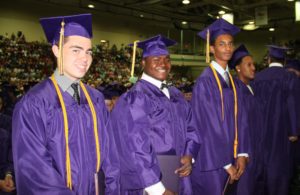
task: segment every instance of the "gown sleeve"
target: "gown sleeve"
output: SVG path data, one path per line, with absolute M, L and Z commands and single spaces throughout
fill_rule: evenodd
M 12 136 L 13 144 L 13 157 L 15 169 L 15 174 L 18 194 L 30 195 L 75 195 L 71 190 L 67 188 L 64 177 L 56 170 L 52 163 L 52 160 L 47 150 L 46 121 L 46 114 L 44 106 L 37 98 L 30 96 L 25 96 L 17 105 L 14 111 L 13 118 L 13 132 Z

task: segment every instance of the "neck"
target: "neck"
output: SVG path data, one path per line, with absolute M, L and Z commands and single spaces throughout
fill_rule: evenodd
M 217 62 L 225 71 L 228 63 L 229 62 L 221 60 L 217 59 L 214 60 Z
M 238 75 L 239 80 L 241 80 L 245 85 L 249 85 L 250 81 L 250 80 L 240 75 Z

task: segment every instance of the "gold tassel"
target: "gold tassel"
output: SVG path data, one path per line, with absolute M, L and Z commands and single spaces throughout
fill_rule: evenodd
M 64 26 L 65 24 L 63 20 L 61 23 L 60 37 L 59 40 L 59 49 L 58 64 L 60 76 L 61 75 L 65 74 L 63 72 L 63 51 L 64 35 Z
M 207 39 L 206 46 L 206 63 L 210 63 L 210 33 L 208 28 L 207 30 L 207 34 L 206 41 Z
M 132 60 L 131 73 L 131 77 L 134 77 L 134 70 L 135 66 L 136 52 L 137 42 L 138 44 L 139 40 L 135 40 L 137 41 L 134 41 L 133 49 Z

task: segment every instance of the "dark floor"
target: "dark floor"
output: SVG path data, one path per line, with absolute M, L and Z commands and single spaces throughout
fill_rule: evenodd
M 300 167 L 297 168 L 297 173 L 296 173 L 294 178 L 293 179 L 291 183 L 290 190 L 290 195 L 300 195 Z

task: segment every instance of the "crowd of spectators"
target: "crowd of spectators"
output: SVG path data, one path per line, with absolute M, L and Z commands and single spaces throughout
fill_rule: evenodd
M 0 35 L 0 82 L 1 86 L 9 84 L 10 86 L 14 86 L 17 96 L 21 96 L 33 85 L 51 75 L 56 66 L 55 59 L 52 54 L 50 45 L 46 42 L 37 42 L 39 41 L 30 42 L 26 41 L 25 35 L 20 31 L 15 34 L 7 35 Z M 118 85 L 118 88 L 125 90 L 133 84 L 129 82 L 131 67 L 131 62 L 132 48 L 126 45 L 121 45 L 120 50 L 114 45 L 110 48 L 101 43 L 93 47 L 93 62 L 89 72 L 84 79 L 85 82 L 94 87 L 102 90 L 110 85 Z M 170 73 L 170 81 L 179 88 L 186 85 L 190 85 L 193 81 L 181 73 L 174 71 Z M 135 74 L 135 76 L 140 76 L 142 70 L 138 63 L 141 61 L 141 53 L 137 51 Z

